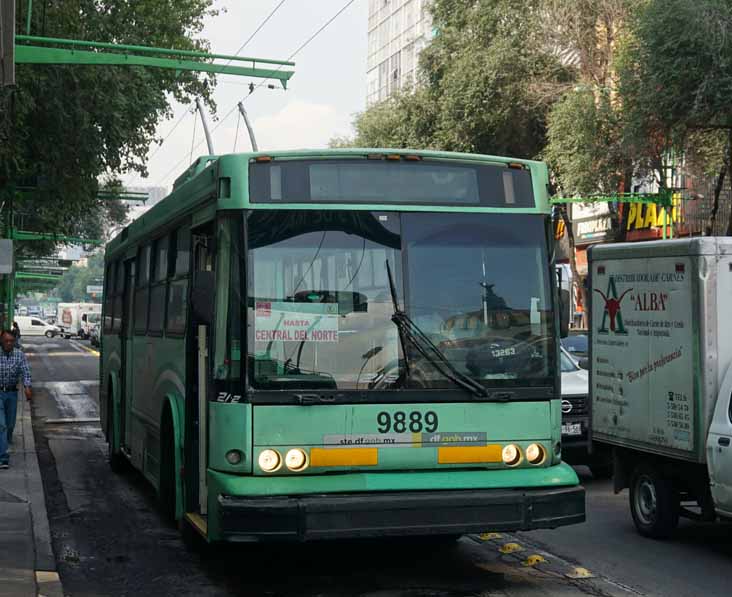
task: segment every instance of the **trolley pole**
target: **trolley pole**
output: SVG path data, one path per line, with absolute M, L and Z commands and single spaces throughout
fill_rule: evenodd
M 202 103 L 199 98 L 196 98 L 196 106 L 201 118 L 208 148 L 209 155 L 215 155 L 213 144 L 209 128 L 203 107 Z
M 257 143 L 255 137 L 254 131 L 242 102 L 241 100 L 238 104 L 239 110 L 243 118 L 248 131 L 253 152 L 259 151 Z

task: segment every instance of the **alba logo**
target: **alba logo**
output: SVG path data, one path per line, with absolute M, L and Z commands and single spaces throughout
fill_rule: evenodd
M 609 317 L 610 323 L 609 331 L 617 334 L 628 335 L 624 327 L 621 309 L 621 303 L 624 298 L 632 289 L 625 290 L 618 298 L 617 290 L 614 278 L 610 276 L 606 294 L 597 289 L 593 290 L 603 298 L 605 305 L 601 325 L 597 332 L 604 334 L 608 334 L 607 322 Z
M 667 293 L 659 292 L 645 292 L 641 293 L 638 293 L 635 297 L 631 296 L 631 300 L 635 302 L 635 311 L 666 311 L 666 307 L 668 302 L 669 297 Z

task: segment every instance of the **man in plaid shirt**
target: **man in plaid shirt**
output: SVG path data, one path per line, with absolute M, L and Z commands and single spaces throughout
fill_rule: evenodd
M 0 337 L 2 348 L 0 352 L 0 469 L 7 469 L 9 465 L 8 444 L 12 442 L 12 436 L 16 419 L 18 393 L 17 388 L 18 381 L 21 376 L 27 400 L 31 400 L 32 395 L 30 370 L 24 353 L 15 347 L 15 337 L 11 331 L 5 329 Z

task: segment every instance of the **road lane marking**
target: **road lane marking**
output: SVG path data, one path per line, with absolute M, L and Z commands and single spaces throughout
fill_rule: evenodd
M 40 353 L 26 352 L 26 357 L 85 357 L 89 355 L 83 352 L 60 352 Z M 99 357 L 99 353 L 92 353 L 97 355 Z
M 47 418 L 43 420 L 47 424 L 66 424 L 89 423 L 100 423 L 100 417 L 79 417 L 77 418 L 59 418 L 53 419 Z
M 38 388 L 58 388 L 58 384 L 63 383 L 75 384 L 79 384 L 82 386 L 98 385 L 100 380 L 77 380 L 79 381 L 67 382 L 49 381 L 35 382 L 33 385 Z
M 80 344 L 76 341 L 69 341 L 77 350 L 86 352 L 98 357 L 100 356 L 100 352 L 90 347 Z

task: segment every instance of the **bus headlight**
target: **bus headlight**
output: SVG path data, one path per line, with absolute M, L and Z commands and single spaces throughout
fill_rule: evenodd
M 241 463 L 243 454 L 238 450 L 234 449 L 229 451 L 224 455 L 228 463 L 232 465 L 237 465 Z
M 509 466 L 513 466 L 519 463 L 521 459 L 521 453 L 520 449 L 517 445 L 513 444 L 505 445 L 502 451 L 502 459 L 504 463 Z
M 532 464 L 536 465 L 540 464 L 544 461 L 545 457 L 545 452 L 542 446 L 534 443 L 529 445 L 526 449 L 526 457 L 528 461 Z
M 285 457 L 285 463 L 288 469 L 294 472 L 304 470 L 308 464 L 306 453 L 301 449 L 295 448 L 288 451 Z
M 259 454 L 258 461 L 259 467 L 266 472 L 273 472 L 279 469 L 281 465 L 281 456 L 277 451 L 270 449 L 265 449 Z

